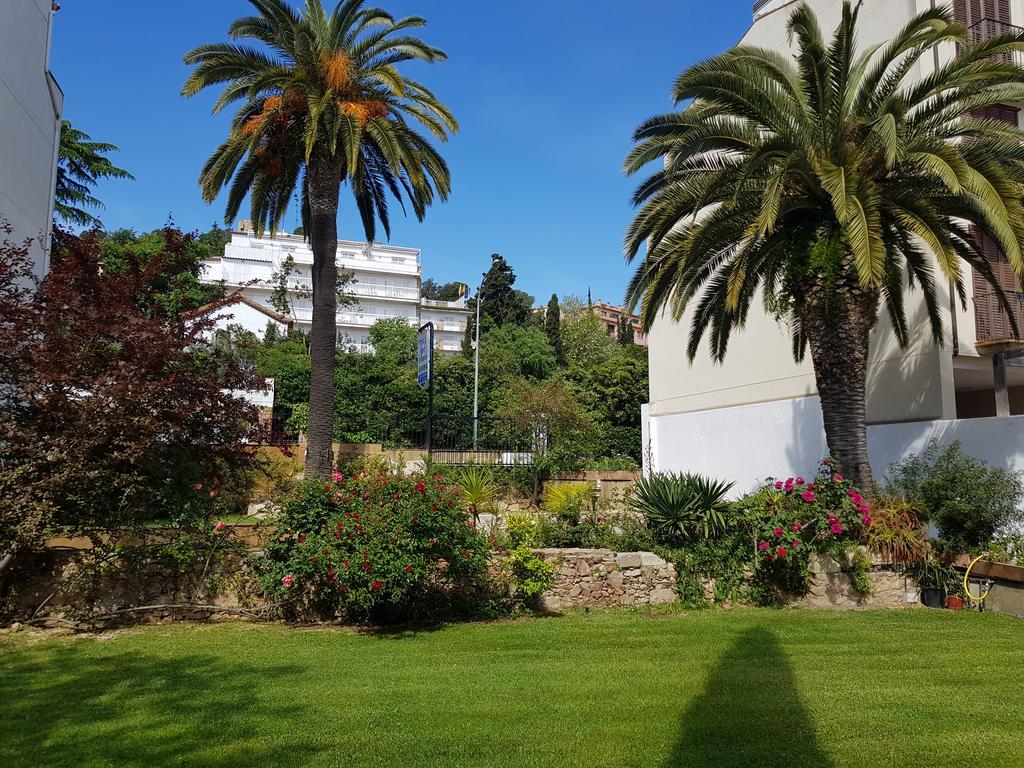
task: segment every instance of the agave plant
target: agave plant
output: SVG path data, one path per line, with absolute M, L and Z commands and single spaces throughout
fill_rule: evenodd
M 638 480 L 631 501 L 632 507 L 646 518 L 649 527 L 661 541 L 670 545 L 686 541 L 712 538 L 725 530 L 727 526 L 725 497 L 735 484 L 716 480 L 697 474 L 663 473 Z
M 487 468 L 477 465 L 471 465 L 462 469 L 454 478 L 463 499 L 476 522 L 479 523 L 481 512 L 486 511 L 500 495 L 501 487 L 494 481 L 492 473 Z

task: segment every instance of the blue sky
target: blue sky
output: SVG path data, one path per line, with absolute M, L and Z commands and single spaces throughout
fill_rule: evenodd
M 475 282 L 488 265 L 491 252 L 501 252 L 515 269 L 519 286 L 545 302 L 551 293 L 584 295 L 590 286 L 594 299 L 620 301 L 629 272 L 621 257 L 621 237 L 630 217 L 629 197 L 635 183 L 619 171 L 633 127 L 648 116 L 669 110 L 670 83 L 684 66 L 735 44 L 751 21 L 751 0 L 634 0 L 628 3 L 609 0 L 375 0 L 396 15 L 422 15 L 429 21 L 421 36 L 450 55 L 444 64 L 418 66 L 416 73 L 453 109 L 463 128 L 444 149 L 454 179 L 451 200 L 430 210 L 424 223 L 402 217 L 396 206 L 391 243 L 422 248 L 425 278 Z M 51 67 L 65 92 L 65 116 L 96 139 L 113 142 L 122 149 L 115 159 L 138 179 L 101 184 L 104 225 L 148 230 L 162 225 L 170 213 L 182 229 L 206 228 L 223 217 L 222 200 L 209 207 L 202 202 L 196 180 L 202 163 L 225 135 L 230 117 L 210 115 L 214 92 L 186 101 L 177 94 L 188 72 L 181 56 L 196 44 L 224 40 L 229 21 L 252 10 L 246 0 L 176 0 L 172 2 L 113 0 L 64 0 L 55 20 Z M 343 207 L 339 224 L 341 237 L 362 239 L 361 229 L 351 209 Z M 293 228 L 295 214 L 290 211 L 284 225 Z

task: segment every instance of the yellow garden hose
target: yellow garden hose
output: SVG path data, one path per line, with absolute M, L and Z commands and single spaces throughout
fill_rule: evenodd
M 979 560 L 983 559 L 984 555 L 979 555 L 972 560 L 966 570 L 963 579 L 963 586 L 964 592 L 968 599 L 978 602 L 983 602 L 987 597 L 991 590 L 991 582 L 989 587 L 984 593 L 977 597 L 974 596 L 970 593 L 968 583 L 970 572 L 973 567 Z

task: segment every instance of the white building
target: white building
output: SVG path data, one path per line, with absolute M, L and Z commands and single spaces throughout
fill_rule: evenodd
M 693 309 L 676 324 L 665 316 L 656 322 L 650 335 L 650 404 L 646 407 L 644 449 L 650 469 L 701 471 L 740 482 L 736 490 L 746 490 L 768 476 L 806 474 L 827 451 L 810 354 L 802 365 L 793 362 L 789 332 L 754 302 L 745 328 L 734 332 L 724 364 L 715 364 L 704 347 L 691 366 L 685 352 Z M 966 311 L 950 298 L 948 286 L 940 284 L 939 301 L 945 316 L 945 344 L 934 343 L 920 290 L 907 293 L 906 303 L 911 343 L 901 350 L 884 315 L 872 335 L 867 386 L 870 455 L 876 475 L 883 475 L 892 461 L 926 446 L 930 439 L 962 441 L 966 451 L 995 465 L 1024 470 L 1024 368 L 1014 355 L 1024 350 L 1024 341 L 1011 337 L 1008 320 L 993 300 L 991 287 L 977 274 L 965 281 L 969 298 Z M 891 37 L 916 14 L 943 2 L 928 0 L 864 0 L 857 43 L 860 51 Z M 975 41 L 1024 25 L 1024 0 L 956 0 L 955 11 Z M 786 23 L 797 0 L 762 0 L 754 5 L 754 22 L 741 43 L 788 51 Z M 1024 329 L 1024 293 L 1004 257 L 993 246 L 990 258 L 1014 309 L 1018 325 Z M 809 0 L 829 37 L 841 18 L 842 0 Z M 952 44 L 941 46 L 936 57 L 922 56 L 911 75 L 922 79 L 951 59 L 956 50 Z M 1007 104 L 988 110 L 989 116 L 1019 124 L 1020 104 Z
M 53 204 L 63 100 L 63 95 L 48 66 L 54 5 L 50 0 L 3 0 L 0 4 L 0 215 L 15 228 L 11 240 L 19 242 L 26 238 L 33 238 L 32 256 L 37 277 L 43 277 L 48 269 L 50 234 L 53 218 Z
M 337 307 L 337 343 L 358 351 L 371 352 L 368 335 L 370 326 L 382 319 L 401 318 L 414 328 L 431 320 L 435 324 L 435 346 L 444 353 L 459 352 L 469 316 L 465 298 L 455 302 L 429 301 L 420 297 L 421 277 L 420 250 L 383 244 L 339 240 L 337 258 L 338 271 L 352 273 L 352 280 L 344 290 L 355 298 L 355 304 Z M 223 283 L 227 291 L 238 291 L 254 302 L 269 308 L 276 280 L 289 256 L 295 265 L 287 280 L 292 317 L 296 329 L 308 331 L 312 324 L 311 271 L 313 255 L 308 242 L 301 236 L 284 234 L 257 237 L 246 221 L 232 235 L 222 257 L 205 262 L 202 280 L 208 283 Z M 261 327 L 248 329 L 260 335 L 266 329 L 263 318 Z

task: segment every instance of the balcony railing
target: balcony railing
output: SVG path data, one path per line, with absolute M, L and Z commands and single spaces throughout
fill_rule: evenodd
M 1018 34 L 1024 31 L 1022 27 L 1000 20 L 988 18 L 984 18 L 968 27 L 967 32 L 967 40 L 970 45 L 976 45 L 999 35 Z M 994 55 L 992 58 L 1001 61 L 1012 62 L 1024 67 L 1024 53 L 1017 52 Z
M 976 338 L 980 342 L 1005 341 L 1016 341 L 1024 332 L 1024 293 L 1008 294 L 1011 312 L 1021 333 L 1015 334 L 1011 325 L 1009 317 L 999 301 L 997 294 L 993 293 L 975 294 L 974 300 L 975 312 Z
M 445 309 L 466 309 L 467 305 L 467 301 L 465 297 L 455 301 L 432 300 L 424 298 L 422 301 L 423 306 L 440 308 Z
M 416 301 L 420 295 L 416 288 L 377 285 L 357 280 L 347 285 L 345 291 L 354 295 L 367 297 L 386 298 Z M 312 288 L 312 279 L 291 277 L 288 281 L 288 289 L 300 292 L 310 292 Z

